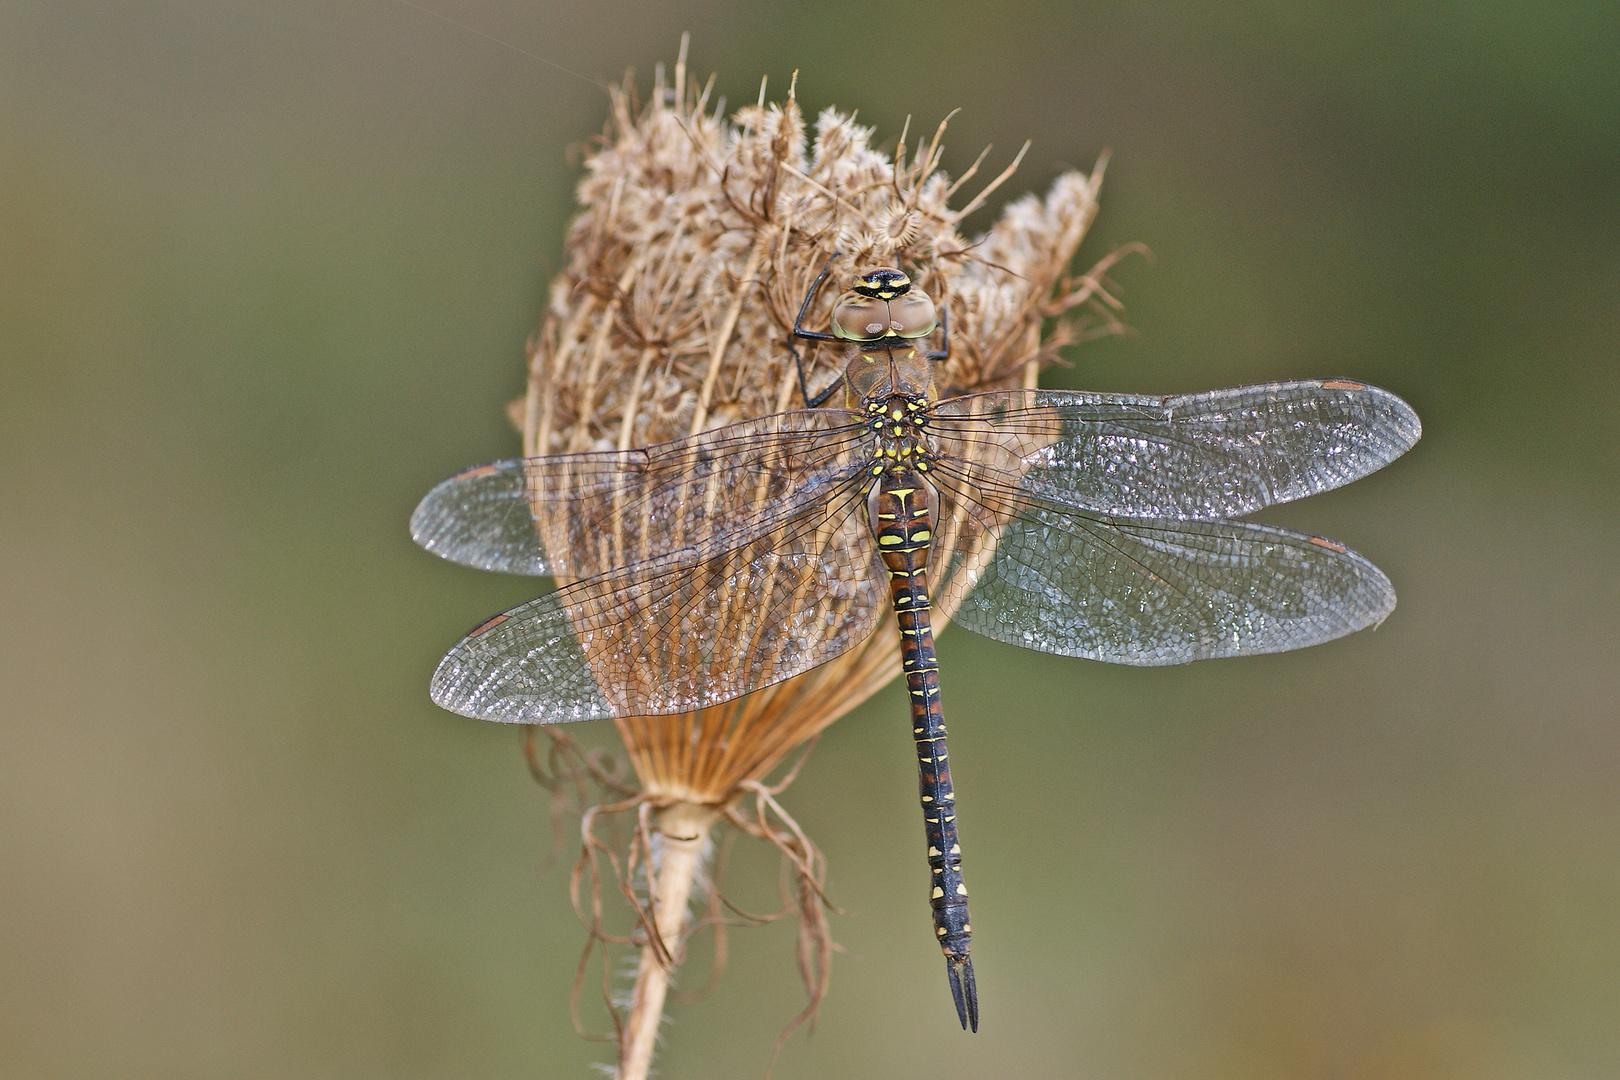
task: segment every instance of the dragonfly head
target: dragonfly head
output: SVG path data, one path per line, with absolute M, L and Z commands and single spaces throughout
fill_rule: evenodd
M 912 287 L 910 279 L 899 269 L 881 268 L 863 273 L 845 294 L 836 301 L 831 316 L 831 328 L 838 338 L 866 346 L 894 340 L 909 341 L 924 338 L 933 333 L 937 325 L 937 314 L 933 303 L 926 293 Z

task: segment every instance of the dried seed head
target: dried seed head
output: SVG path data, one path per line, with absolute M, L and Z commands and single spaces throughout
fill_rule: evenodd
M 565 269 L 552 286 L 548 311 L 531 345 L 529 388 L 519 411 L 528 455 L 643 446 L 803 405 L 787 338 L 808 287 L 834 250 L 842 253 L 805 324 L 825 329 L 832 302 L 855 271 L 876 266 L 901 266 L 949 315 L 953 350 L 936 383 L 961 391 L 1034 385 L 1037 367 L 1082 332 L 1077 323 L 1117 327 L 1095 279 L 1066 277 L 1068 265 L 1096 212 L 1101 173 L 1062 175 L 1043 201 L 1030 195 L 1013 202 L 987 234 L 970 242 L 957 228 L 1011 172 L 1011 167 L 958 210 L 949 201 L 979 167 L 953 182 L 938 168 L 943 128 L 908 157 L 904 136 L 894 158 L 871 147 L 872 131 L 832 108 L 820 114 L 810 143 L 796 100 L 744 107 L 728 120 L 678 70 L 674 88 L 656 87 L 651 103 L 638 109 L 628 86 L 613 92 L 611 119 L 577 189 L 583 209 L 567 235 Z M 736 701 L 682 716 L 622 720 L 620 731 L 646 793 L 656 799 L 721 804 L 770 770 L 785 754 L 876 691 L 899 671 L 897 632 L 887 625 L 865 644 L 804 675 Z M 842 373 L 842 351 L 822 346 L 805 354 L 812 393 Z M 568 534 L 565 521 L 541 521 L 548 545 Z

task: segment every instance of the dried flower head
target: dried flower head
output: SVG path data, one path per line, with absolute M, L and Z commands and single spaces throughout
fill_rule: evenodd
M 685 76 L 684 52 L 671 84 L 658 77 L 650 103 L 639 107 L 629 83 L 612 93 L 612 117 L 577 189 L 583 209 L 566 238 L 566 266 L 551 287 L 549 310 L 531 344 L 529 391 L 513 408 L 529 455 L 643 446 L 803 405 L 788 336 L 808 287 L 830 257 L 838 283 L 869 267 L 899 266 L 949 313 L 953 349 L 936 382 L 957 392 L 1034 386 L 1038 368 L 1073 340 L 1118 331 L 1117 304 L 1103 288 L 1107 259 L 1086 275 L 1070 276 L 1068 266 L 1096 213 L 1101 171 L 1061 175 L 1043 200 L 1029 195 L 1010 203 L 988 233 L 969 241 L 958 228 L 1014 172 L 1017 160 L 955 210 L 950 201 L 977 175 L 985 155 L 955 181 L 938 169 L 945 123 L 912 151 L 903 133 L 893 156 L 872 147 L 872 131 L 832 108 L 820 114 L 810 138 L 792 90 L 781 104 L 761 100 L 728 118 Z M 797 870 L 803 972 L 814 1004 L 825 986 L 828 940 L 820 918 L 819 856 L 761 781 L 785 756 L 899 674 L 898 636 L 890 623 L 860 646 L 805 674 L 734 701 L 680 716 L 623 719 L 616 722 L 639 785 L 615 809 L 636 809 L 641 824 L 627 860 L 613 862 L 622 879 L 646 881 L 646 901 L 635 896 L 644 961 L 620 1037 L 620 1078 L 644 1074 L 663 1001 L 663 978 L 680 957 L 688 899 L 710 828 L 722 818 L 778 844 Z M 811 393 L 841 376 L 843 353 L 824 347 L 805 355 Z M 595 841 L 586 815 L 594 929 L 601 932 Z M 837 286 L 821 291 L 805 325 L 824 328 Z M 569 521 L 541 519 L 545 545 L 567 544 Z

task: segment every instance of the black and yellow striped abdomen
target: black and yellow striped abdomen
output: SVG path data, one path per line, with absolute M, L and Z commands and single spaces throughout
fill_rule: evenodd
M 970 951 L 968 898 L 961 872 L 961 852 L 957 835 L 955 805 L 939 691 L 938 667 L 932 635 L 927 571 L 932 531 L 927 485 L 916 470 L 902 467 L 883 474 L 869 505 L 875 537 L 890 580 L 892 599 L 899 627 L 903 671 L 910 700 L 913 732 L 918 754 L 920 795 L 923 808 L 931 880 L 930 899 L 937 937 L 945 955 L 953 996 L 963 1026 L 977 1029 L 978 1011 Z

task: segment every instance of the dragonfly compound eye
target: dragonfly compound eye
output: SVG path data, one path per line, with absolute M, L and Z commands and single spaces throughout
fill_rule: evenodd
M 889 305 L 886 301 L 850 292 L 841 297 L 833 309 L 831 320 L 833 332 L 839 338 L 855 341 L 870 341 L 879 339 L 888 335 Z
M 853 291 L 840 298 L 833 309 L 831 321 L 834 334 L 841 339 L 855 341 L 874 341 L 885 338 L 915 339 L 928 336 L 936 329 L 937 319 L 934 303 L 924 294 L 914 290 L 890 299 L 873 298 Z
M 912 290 L 889 301 L 889 332 L 895 336 L 908 339 L 925 337 L 933 332 L 937 324 L 937 319 L 934 304 L 926 294 L 916 290 Z

